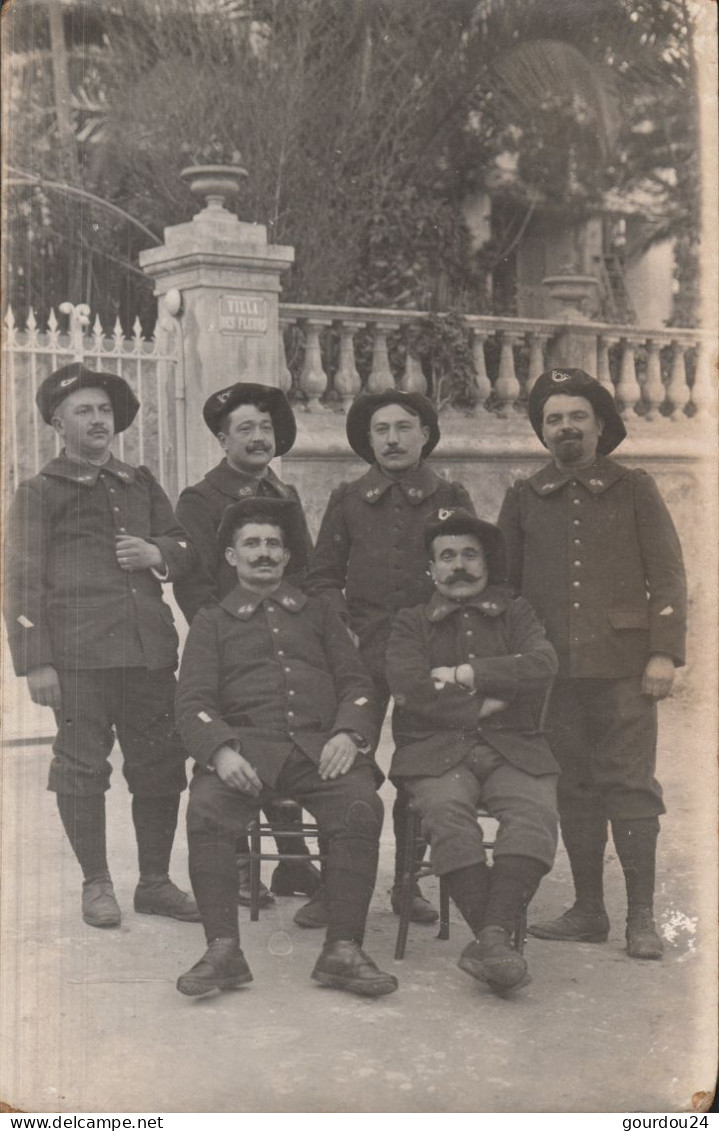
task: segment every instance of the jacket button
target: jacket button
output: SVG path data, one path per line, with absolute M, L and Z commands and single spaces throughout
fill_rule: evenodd
M 580 607 L 580 602 L 573 602 L 573 606 L 571 606 L 575 609 L 579 609 L 581 606 Z
M 572 586 L 576 588 L 580 587 L 581 584 L 579 580 L 576 580 L 572 582 Z
M 288 691 L 288 695 L 290 696 L 294 696 L 295 695 L 295 691 L 293 689 L 289 689 Z
M 581 520 L 578 519 L 578 518 L 574 518 L 576 519 L 572 520 L 572 524 L 575 526 L 579 526 L 581 524 Z
M 279 629 L 278 627 L 275 627 L 272 629 L 273 633 L 278 634 L 280 630 Z
M 572 501 L 574 505 L 580 505 L 581 501 L 581 500 L 577 498 L 573 498 Z
M 472 660 L 476 658 L 475 654 L 473 653 L 469 653 L 468 655 L 468 659 Z
M 284 656 L 284 650 L 282 650 L 278 649 L 278 653 L 277 651 L 278 656 Z M 287 670 L 289 670 L 288 668 Z
M 576 567 L 580 567 L 582 563 L 581 564 L 581 560 L 574 560 L 573 565 Z
M 287 715 L 288 713 L 288 717 L 294 717 L 294 713 L 292 710 L 288 710 Z

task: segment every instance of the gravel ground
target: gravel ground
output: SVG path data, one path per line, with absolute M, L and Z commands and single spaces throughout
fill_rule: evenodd
M 500 999 L 458 970 L 455 962 L 469 935 L 455 913 L 449 942 L 439 942 L 434 927 L 413 926 L 405 961 L 392 960 L 397 921 L 388 906 L 393 847 L 389 820 L 383 833 L 380 875 L 368 922 L 366 948 L 382 968 L 398 974 L 399 992 L 373 1002 L 319 987 L 308 979 L 322 940 L 319 932 L 301 930 L 291 923 L 299 899 L 281 899 L 253 925 L 243 910 L 243 944 L 256 981 L 239 991 L 190 1000 L 176 993 L 174 979 L 204 951 L 201 926 L 136 915 L 131 909 L 136 867 L 128 797 L 117 766 L 108 807 L 110 860 L 124 916 L 121 929 L 100 932 L 84 925 L 79 914 L 80 877 L 45 783 L 47 748 L 6 749 L 3 765 L 1 1040 L 0 1101 L 34 1112 L 671 1112 L 691 1109 L 692 1094 L 713 1089 L 716 1070 L 716 775 L 712 738 L 715 728 L 708 708 L 673 702 L 662 707 L 660 771 L 670 812 L 663 822 L 657 913 L 668 949 L 663 963 L 632 962 L 624 950 L 622 875 L 612 849 L 608 851 L 607 886 L 612 932 L 606 944 L 559 944 L 530 939 L 525 950 L 534 981 L 508 1001 Z M 572 900 L 567 858 L 561 848 L 554 871 L 542 884 L 529 918 L 559 914 Z M 179 833 L 174 854 L 174 879 L 187 886 L 185 831 Z M 385 737 L 379 759 L 386 767 L 391 750 Z M 428 880 L 426 893 L 436 895 L 436 881 Z M 383 787 L 388 812 L 393 790 Z

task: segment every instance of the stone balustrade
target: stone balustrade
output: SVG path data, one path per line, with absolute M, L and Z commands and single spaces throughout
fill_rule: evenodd
M 700 330 L 683 328 L 647 328 L 558 319 L 553 321 L 468 315 L 463 319 L 474 368 L 473 382 L 477 411 L 504 418 L 525 410 L 527 396 L 541 371 L 556 364 L 568 364 L 558 352 L 557 343 L 579 342 L 583 356 L 595 359 L 594 375 L 614 394 L 624 418 L 686 420 L 707 412 L 713 401 L 711 339 Z M 378 391 L 394 387 L 426 393 L 438 401 L 440 395 L 426 376 L 431 370 L 431 356 L 418 356 L 411 339 L 428 316 L 422 312 L 293 304 L 280 304 L 280 385 L 312 413 L 347 407 L 359 391 Z

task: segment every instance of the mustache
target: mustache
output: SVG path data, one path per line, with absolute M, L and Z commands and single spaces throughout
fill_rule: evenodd
M 558 441 L 569 441 L 574 440 L 581 441 L 582 437 L 582 433 L 572 430 L 567 430 L 560 433 L 557 437 Z
M 263 442 L 256 442 L 248 445 L 248 452 L 267 452 L 271 450 L 269 445 Z
M 250 563 L 251 567 L 256 567 L 265 565 L 272 566 L 277 565 L 278 561 L 268 556 L 264 556 L 259 558 L 253 559 Z
M 478 576 L 472 574 L 467 571 L 461 569 L 454 572 L 447 580 L 447 584 L 452 585 L 461 582 L 473 582 L 478 580 Z

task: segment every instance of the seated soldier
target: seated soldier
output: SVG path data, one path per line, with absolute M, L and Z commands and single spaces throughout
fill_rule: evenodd
M 177 728 L 197 763 L 188 810 L 189 871 L 208 942 L 207 954 L 177 981 L 179 992 L 192 996 L 245 984 L 253 979 L 238 942 L 236 839 L 277 794 L 294 798 L 313 814 L 328 845 L 326 868 L 327 936 L 311 977 L 321 984 L 372 997 L 396 990 L 397 979 L 380 971 L 361 948 L 366 917 L 375 882 L 383 807 L 375 789 L 382 778 L 371 757 L 378 737 L 373 684 L 341 620 L 323 598 L 308 598 L 282 580 L 293 549 L 289 502 L 280 499 L 248 498 L 227 508 L 217 536 L 228 562 L 235 568 L 239 585 L 217 605 L 196 613 L 183 654 L 178 693 Z
M 556 785 L 558 769 L 547 743 L 536 728 L 542 701 L 557 669 L 556 655 L 527 601 L 509 599 L 497 585 L 504 577 L 504 552 L 501 532 L 462 508 L 446 508 L 425 523 L 425 539 L 435 591 L 428 604 L 397 613 L 387 653 L 387 676 L 396 704 L 394 727 L 396 746 L 390 774 L 408 789 L 430 841 L 432 867 L 445 878 L 451 895 L 475 937 L 460 955 L 459 967 L 500 993 L 528 982 L 527 963 L 511 942 L 515 925 L 553 862 L 557 841 Z M 499 821 L 492 868 L 488 867 L 476 810 L 480 804 Z

